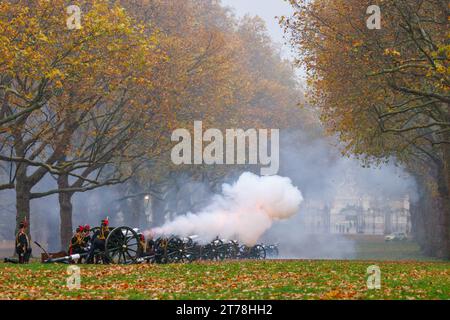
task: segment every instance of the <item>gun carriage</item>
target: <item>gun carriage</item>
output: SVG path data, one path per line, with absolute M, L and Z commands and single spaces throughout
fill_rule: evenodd
M 276 245 L 267 246 L 259 245 L 252 246 L 240 245 L 238 241 L 234 240 L 228 240 L 217 238 L 206 244 L 201 244 L 197 241 L 199 236 L 194 236 L 183 238 L 175 236 L 165 237 L 161 237 L 155 240 L 151 239 L 146 245 L 143 245 L 142 236 L 137 230 L 126 226 L 116 228 L 108 227 L 109 233 L 105 240 L 105 245 L 104 250 L 98 250 L 94 251 L 94 259 L 93 263 L 120 264 L 155 263 L 161 264 L 176 263 L 190 263 L 196 261 L 221 261 L 226 260 L 249 259 L 262 260 L 268 257 L 276 257 L 278 254 L 278 249 Z M 90 247 L 86 247 L 84 252 L 72 255 L 50 258 L 44 261 L 46 263 L 72 263 L 87 257 L 89 253 Z M 90 230 L 93 235 L 97 234 L 100 228 L 98 227 Z
M 263 245 L 259 245 L 251 246 L 242 245 L 240 248 L 239 258 L 242 259 L 249 259 L 262 260 L 266 259 L 266 251 Z
M 266 256 L 269 258 L 278 258 L 279 254 L 279 252 L 278 245 L 276 244 L 274 245 L 265 245 L 264 248 L 266 252 Z
M 109 233 L 105 241 L 105 250 L 98 250 L 94 252 L 94 263 L 131 264 L 136 263 L 138 259 L 142 254 L 142 250 L 140 242 L 140 237 L 136 231 L 129 227 L 124 226 L 116 228 L 109 227 Z M 69 263 L 87 257 L 90 249 L 89 246 L 85 248 L 85 252 L 57 258 L 51 258 L 44 261 L 46 263 Z M 93 235 L 101 228 L 97 227 L 90 230 Z

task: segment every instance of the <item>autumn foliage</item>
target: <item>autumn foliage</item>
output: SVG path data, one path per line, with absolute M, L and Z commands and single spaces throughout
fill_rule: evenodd
M 17 223 L 25 217 L 30 220 L 30 200 L 58 194 L 61 220 L 61 247 L 65 247 L 72 230 L 72 196 L 78 192 L 86 192 L 103 186 L 117 184 L 133 185 L 140 189 L 166 179 L 172 170 L 167 153 L 170 148 L 170 136 L 174 129 L 191 127 L 194 120 L 202 120 L 205 125 L 217 128 L 251 127 L 284 128 L 315 121 L 297 106 L 302 99 L 293 68 L 279 56 L 266 33 L 263 22 L 258 18 L 237 19 L 217 1 L 173 1 L 151 0 L 113 1 L 102 0 L 82 1 L 11 0 L 0 3 L 0 160 L 7 166 L 1 172 L 0 190 L 14 188 L 16 195 Z M 67 6 L 74 4 L 81 8 L 81 29 L 67 29 Z M 37 192 L 34 188 L 50 174 L 56 181 L 55 187 Z
M 299 61 L 307 70 L 309 83 L 310 101 L 320 109 L 322 119 L 330 134 L 338 134 L 345 146 L 344 153 L 355 155 L 368 162 L 387 161 L 394 158 L 417 178 L 419 199 L 414 199 L 412 208 L 413 224 L 416 234 L 425 251 L 435 255 L 448 257 L 450 253 L 450 192 L 450 173 L 449 62 L 450 53 L 448 26 L 449 8 L 447 2 L 438 0 L 426 1 L 405 0 L 379 1 L 381 12 L 381 30 L 367 28 L 367 7 L 378 4 L 371 1 L 312 1 L 290 0 L 297 13 L 291 18 L 283 18 L 281 22 L 291 36 L 292 44 L 298 49 Z

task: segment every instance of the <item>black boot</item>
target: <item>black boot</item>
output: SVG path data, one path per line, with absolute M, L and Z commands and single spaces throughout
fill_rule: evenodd
M 6 258 L 4 258 L 4 263 L 8 263 L 17 264 L 20 262 L 16 259 Z
M 28 264 L 32 253 L 32 249 L 30 248 L 28 248 L 24 255 L 23 259 L 24 263 Z

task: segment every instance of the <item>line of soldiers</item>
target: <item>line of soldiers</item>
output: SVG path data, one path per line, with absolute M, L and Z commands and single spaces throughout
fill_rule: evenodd
M 99 229 L 91 236 L 91 229 L 89 225 L 79 226 L 76 230 L 74 235 L 71 240 L 69 248 L 69 255 L 82 254 L 88 253 L 86 260 L 86 263 L 93 263 L 96 250 L 97 251 L 105 251 L 105 243 L 110 231 L 109 228 L 109 223 L 108 219 L 106 219 L 101 221 L 101 225 Z M 82 259 L 81 257 L 77 263 L 82 263 Z
M 90 225 L 79 226 L 71 239 L 68 251 L 69 256 L 81 254 L 82 256 L 76 263 L 82 263 L 83 257 L 86 257 L 85 263 L 90 264 L 94 263 L 94 258 L 96 258 L 96 253 L 105 251 L 106 240 L 110 232 L 109 223 L 108 219 L 101 220 L 101 226 L 91 235 L 92 231 Z M 28 225 L 27 220 L 19 224 L 19 230 L 16 236 L 15 247 L 16 254 L 18 255 L 18 260 L 14 259 L 5 258 L 5 262 L 23 264 L 28 263 L 31 256 L 32 251 L 29 238 L 26 232 Z M 152 238 L 147 245 L 145 237 L 141 232 L 137 231 L 139 238 L 139 245 L 138 252 L 139 256 L 145 255 L 148 250 L 152 248 L 154 244 Z M 109 261 L 103 261 L 108 258 L 104 255 L 101 255 L 101 258 L 104 263 L 109 263 Z

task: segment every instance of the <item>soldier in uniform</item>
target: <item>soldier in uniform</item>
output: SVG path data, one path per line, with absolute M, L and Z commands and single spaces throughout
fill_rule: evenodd
M 148 239 L 146 246 L 146 253 L 149 255 L 155 254 L 155 251 L 156 243 L 154 239 L 154 235 L 152 233 L 148 233 L 147 235 Z
M 138 233 L 139 238 L 138 251 L 138 257 L 142 257 L 146 255 L 147 249 L 147 245 L 145 237 L 143 233 Z
M 87 253 L 90 249 L 91 243 L 91 236 L 90 234 L 91 230 L 90 225 L 84 225 L 83 228 L 82 236 L 83 240 L 82 247 L 82 251 L 83 253 Z M 78 262 L 78 263 L 82 263 L 83 258 L 82 256 Z
M 16 247 L 16 252 L 18 255 L 19 261 L 18 259 L 19 264 L 23 264 L 28 263 L 32 252 L 30 245 L 29 239 L 26 233 L 26 230 L 28 226 L 27 220 L 19 224 L 19 230 L 17 236 L 16 234 L 16 239 L 15 243 Z
M 69 248 L 69 255 L 72 255 L 85 253 L 85 247 L 86 245 L 84 241 L 84 228 L 83 226 L 79 226 L 76 230 L 74 235 L 71 240 L 71 242 Z M 82 261 L 81 257 L 77 262 L 79 265 Z
M 105 246 L 106 238 L 108 237 L 109 233 L 109 223 L 108 219 L 104 219 L 106 220 L 102 220 L 100 229 L 93 234 L 92 238 L 92 242 L 88 257 L 86 263 L 90 264 L 94 262 L 94 255 L 96 250 L 104 252 L 105 250 Z M 109 262 L 107 261 L 103 261 L 107 263 Z
M 84 231 L 83 237 L 84 239 L 84 243 L 87 248 L 91 242 L 91 238 L 90 233 L 91 229 L 89 225 L 86 225 L 83 227 Z
M 82 226 L 79 226 L 76 230 L 74 235 L 71 240 L 69 248 L 69 255 L 79 254 L 83 252 L 84 240 L 83 238 L 84 230 Z

